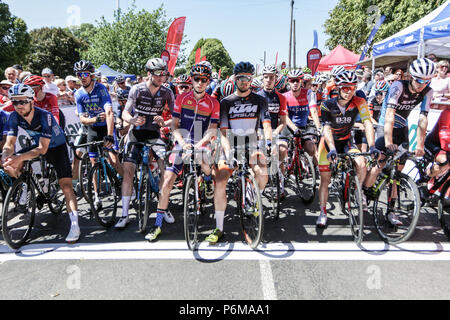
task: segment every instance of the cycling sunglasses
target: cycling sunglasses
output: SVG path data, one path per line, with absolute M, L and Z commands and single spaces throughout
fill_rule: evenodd
M 352 92 L 356 90 L 356 86 L 341 86 L 340 89 L 345 93 Z
M 432 81 L 428 79 L 428 80 L 421 79 L 413 77 L 414 81 L 416 81 L 418 83 L 422 85 L 424 84 L 428 84 Z
M 193 81 L 194 81 L 198 83 L 200 82 L 203 83 L 207 83 L 208 81 L 208 79 L 207 78 L 195 77 L 194 76 Z
M 163 70 L 154 70 L 156 71 L 152 71 L 151 74 L 155 76 L 165 76 L 167 75 L 167 71 Z
M 2 86 L 1 89 L 5 90 L 9 90 L 10 87 L 8 86 Z
M 25 100 L 12 100 L 13 107 L 14 106 L 24 105 L 30 102 L 32 100 L 27 99 Z
M 239 81 L 246 82 L 248 82 L 252 80 L 252 77 L 250 76 L 244 75 L 240 75 L 242 76 L 238 76 L 235 78 Z
M 288 82 L 291 83 L 300 83 L 301 81 L 301 79 L 299 78 L 292 78 L 288 79 Z
M 187 85 L 181 85 L 177 87 L 181 88 L 180 89 L 184 90 L 189 89 L 189 86 Z
M 89 72 L 77 72 L 76 74 L 78 78 L 86 78 L 90 77 L 91 73 Z

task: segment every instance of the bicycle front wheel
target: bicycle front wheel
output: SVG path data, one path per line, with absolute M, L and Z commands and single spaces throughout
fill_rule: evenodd
M 450 181 L 449 181 L 442 187 L 438 202 L 438 217 L 442 228 L 447 237 L 450 239 L 450 198 L 447 197 L 447 194 L 450 190 Z
M 185 238 L 189 249 L 193 251 L 198 249 L 198 223 L 200 212 L 198 190 L 196 187 L 194 176 L 190 175 L 185 182 L 184 189 L 184 228 Z
M 17 179 L 9 190 L 4 201 L 2 213 L 2 230 L 3 238 L 10 248 L 17 250 L 25 243 L 29 236 L 33 226 L 35 215 L 36 206 L 34 185 L 31 182 L 28 186 L 26 182 L 26 177 L 22 176 Z
M 245 240 L 250 247 L 254 249 L 258 246 L 262 238 L 263 232 L 264 220 L 261 196 L 258 185 L 254 177 L 250 173 L 240 179 L 239 194 L 238 208 L 240 219 L 241 230 Z
M 374 222 L 378 235 L 386 242 L 392 244 L 397 244 L 407 240 L 411 237 L 417 224 L 421 208 L 419 191 L 414 181 L 407 175 L 400 173 L 399 175 L 400 179 L 396 182 L 397 194 L 397 198 L 392 198 L 391 196 L 394 185 L 386 179 L 380 184 L 378 197 L 374 200 L 373 211 Z M 394 214 L 401 221 L 402 225 L 393 225 L 388 221 L 389 214 Z
M 151 190 L 150 183 L 148 178 L 149 172 L 148 166 L 141 164 L 137 173 L 139 177 L 136 183 L 136 187 L 137 193 L 136 197 L 137 205 L 137 211 L 138 229 L 140 233 L 145 233 L 147 225 L 150 212 L 149 206 Z
M 278 172 L 269 174 L 269 179 L 267 184 L 263 192 L 263 194 L 267 199 L 269 203 L 269 215 L 275 219 L 278 219 L 280 210 L 280 183 L 279 172 Z
M 50 211 L 54 214 L 58 214 L 62 212 L 65 202 L 65 198 L 61 188 L 59 184 L 56 172 L 56 170 L 52 167 L 51 166 L 48 173 L 49 177 L 49 187 L 48 196 L 50 200 L 49 200 L 48 204 Z
M 295 173 L 298 194 L 304 204 L 310 204 L 314 200 L 316 191 L 316 176 L 314 167 L 311 158 L 304 154 L 300 154 L 298 161 L 294 169 Z
M 101 163 L 96 163 L 89 172 L 88 186 L 87 190 L 90 207 L 93 214 L 101 225 L 105 227 L 111 227 L 115 222 L 117 211 L 117 205 L 120 200 L 120 188 L 116 185 L 113 174 L 107 166 L 105 171 Z
M 89 202 L 88 193 L 87 193 L 89 173 L 92 167 L 89 156 L 89 152 L 85 152 L 82 157 L 82 159 L 80 162 L 78 170 L 78 176 L 81 192 L 83 196 L 84 199 L 88 202 Z
M 348 215 L 350 228 L 355 241 L 358 245 L 362 241 L 363 235 L 363 225 L 364 225 L 362 201 L 362 193 L 360 184 L 357 176 L 348 175 L 347 180 L 345 191 L 346 195 L 344 195 L 345 202 L 344 207 L 345 207 L 345 211 Z

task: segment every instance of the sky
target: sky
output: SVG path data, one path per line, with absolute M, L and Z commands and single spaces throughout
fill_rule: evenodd
M 186 16 L 184 35 L 189 42 L 185 47 L 187 56 L 200 38 L 216 38 L 222 41 L 232 60 L 236 63 L 240 61 L 249 61 L 255 64 L 263 65 L 264 51 L 266 51 L 266 64 L 274 64 L 278 51 L 278 63 L 285 61 L 288 65 L 289 53 L 290 6 L 291 0 L 170 0 L 135 0 L 136 8 L 151 11 L 163 4 L 167 18 L 174 18 Z M 125 10 L 133 4 L 132 0 L 11 0 L 3 0 L 9 7 L 12 14 L 23 19 L 26 23 L 29 31 L 36 28 L 45 27 L 64 27 L 86 23 L 95 24 L 103 16 L 109 21 L 113 20 L 118 1 L 121 9 Z M 296 21 L 296 63 L 302 67 L 306 65 L 306 52 L 312 48 L 314 40 L 313 32 L 317 29 L 318 37 L 318 46 L 324 55 L 330 51 L 324 47 L 327 36 L 324 31 L 323 25 L 330 12 L 339 0 L 295 0 L 294 5 L 293 17 Z

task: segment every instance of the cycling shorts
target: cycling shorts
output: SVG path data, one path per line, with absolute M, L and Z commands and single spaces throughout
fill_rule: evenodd
M 135 165 L 139 164 L 142 160 L 141 156 L 141 152 L 143 147 L 138 145 L 134 145 L 130 146 L 130 142 L 148 142 L 153 143 L 164 144 L 164 141 L 160 137 L 160 131 L 138 130 L 133 129 L 129 131 L 128 136 L 128 142 L 125 149 L 125 153 L 124 157 L 123 162 L 130 162 L 135 164 Z M 157 154 L 158 151 L 164 151 L 167 149 L 162 146 L 152 146 L 152 154 L 157 161 L 159 158 Z
M 107 136 L 107 126 L 98 126 L 96 127 L 92 126 L 88 126 L 87 139 L 87 143 L 94 142 L 103 141 L 105 136 Z M 89 157 L 92 158 L 98 158 L 99 154 L 98 156 L 97 148 L 90 145 L 88 149 L 89 153 Z M 115 128 L 114 130 L 113 136 L 114 138 L 114 144 L 112 149 L 109 149 L 109 151 L 116 152 L 119 150 L 118 145 L 119 145 L 116 134 L 115 133 Z
M 319 172 L 330 172 L 330 163 L 327 157 L 330 150 L 328 146 L 325 141 L 325 137 L 322 137 L 319 143 L 319 147 L 318 151 L 319 157 Z M 336 151 L 338 154 L 347 153 L 356 153 L 360 152 L 356 146 L 351 143 L 351 138 L 346 140 L 334 140 Z
M 173 151 L 181 151 L 176 153 L 175 152 L 175 157 L 172 157 L 171 166 L 166 169 L 166 171 L 170 171 L 177 175 L 180 173 L 183 167 L 184 163 L 189 163 L 189 158 L 183 159 L 182 147 L 180 145 L 176 144 L 173 149 Z M 211 167 L 212 163 L 211 147 L 209 145 L 201 148 L 204 152 L 200 153 L 196 153 L 195 158 L 196 163 L 201 163 L 201 161 L 210 165 Z M 211 156 L 208 156 L 208 152 L 209 154 Z

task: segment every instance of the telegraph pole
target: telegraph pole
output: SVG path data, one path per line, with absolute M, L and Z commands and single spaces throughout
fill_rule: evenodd
M 293 14 L 294 0 L 291 0 L 291 11 L 290 28 L 290 33 L 289 50 L 289 68 L 291 68 L 291 60 L 292 44 L 292 40 L 293 22 Z
M 294 69 L 296 69 L 296 22 L 294 19 L 293 24 L 293 61 Z

